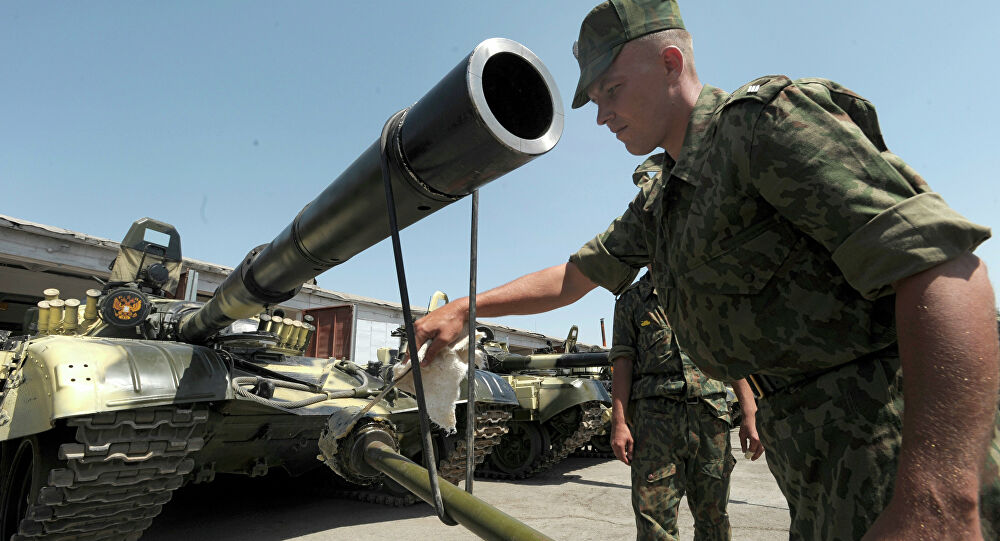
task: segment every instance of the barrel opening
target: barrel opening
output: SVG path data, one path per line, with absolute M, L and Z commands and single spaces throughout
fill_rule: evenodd
M 530 62 L 518 55 L 510 53 L 499 53 L 489 58 L 483 67 L 482 80 L 483 92 L 490 110 L 499 123 L 509 132 L 522 139 L 536 139 L 544 135 L 549 129 L 553 119 L 553 100 L 544 79 Z

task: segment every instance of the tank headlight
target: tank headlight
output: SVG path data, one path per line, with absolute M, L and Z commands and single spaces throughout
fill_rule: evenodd
M 224 333 L 225 334 L 239 334 L 256 332 L 258 327 L 258 322 L 253 319 L 241 319 L 232 323 Z

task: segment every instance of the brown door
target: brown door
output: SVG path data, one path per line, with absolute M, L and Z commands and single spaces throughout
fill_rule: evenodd
M 353 315 L 353 307 L 349 305 L 318 308 L 305 310 L 305 314 L 312 315 L 315 319 L 316 332 L 307 349 L 306 354 L 313 357 L 325 358 L 350 359 L 351 355 L 350 351 Z

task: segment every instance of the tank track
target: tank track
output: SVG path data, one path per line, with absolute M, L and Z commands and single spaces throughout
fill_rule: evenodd
M 490 404 L 477 404 L 475 422 L 475 464 L 480 465 L 508 431 L 507 424 L 512 415 L 509 407 L 498 406 Z M 445 452 L 446 456 L 438 462 L 438 474 L 453 484 L 458 485 L 464 481 L 467 461 L 467 447 L 464 431 L 446 438 L 445 444 L 448 448 Z M 423 500 L 411 494 L 397 495 L 383 490 L 361 489 L 335 490 L 334 496 L 358 500 L 364 502 L 397 507 L 412 505 Z
M 545 452 L 536 466 L 520 474 L 513 475 L 493 469 L 488 463 L 483 465 L 475 471 L 480 477 L 505 480 L 523 479 L 545 471 L 564 459 L 581 446 L 589 442 L 591 438 L 599 432 L 602 426 L 602 409 L 600 401 L 591 401 L 580 404 L 582 411 L 582 416 L 576 430 L 569 436 L 560 441 L 552 442 L 550 449 Z
M 28 509 L 13 540 L 77 541 L 104 540 L 137 540 L 150 525 L 194 466 L 194 460 L 189 455 L 203 448 L 208 411 L 202 408 L 159 407 L 153 408 L 102 413 L 68 419 L 67 427 L 76 427 L 76 442 L 60 444 L 55 468 L 50 469 L 36 500 Z
M 474 449 L 474 467 L 483 463 L 488 455 L 510 429 L 506 425 L 512 416 L 510 409 L 500 409 L 493 407 L 481 407 L 477 405 Z M 445 445 L 454 444 L 452 448 L 445 452 L 445 457 L 438 462 L 438 474 L 456 485 L 465 480 L 467 461 L 467 443 L 464 434 L 460 433 L 447 437 Z
M 602 450 L 601 447 L 610 448 L 610 434 L 598 434 L 582 446 L 572 453 L 573 457 L 611 459 L 616 458 L 613 451 L 609 450 Z M 598 440 L 603 439 L 602 442 Z

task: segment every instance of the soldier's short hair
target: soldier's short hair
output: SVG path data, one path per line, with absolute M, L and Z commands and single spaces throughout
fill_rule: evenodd
M 683 56 L 685 64 L 692 74 L 696 74 L 693 50 L 693 40 L 691 35 L 686 29 L 669 29 L 655 32 L 637 38 L 632 42 L 645 46 L 656 47 L 660 49 L 671 46 L 677 47 L 681 52 Z

